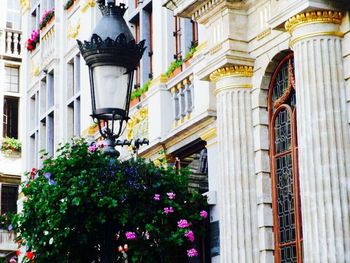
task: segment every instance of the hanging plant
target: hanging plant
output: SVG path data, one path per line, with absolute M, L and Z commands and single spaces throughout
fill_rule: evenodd
M 49 10 L 47 10 L 45 11 L 39 23 L 39 27 L 41 31 L 51 20 L 54 17 L 55 13 L 55 9 L 53 8 Z
M 27 174 L 27 179 L 21 187 L 25 198 L 22 212 L 16 216 L 12 222 L 13 228 L 18 235 L 18 239 L 26 249 L 26 262 L 66 262 L 83 263 L 98 262 L 104 246 L 109 246 L 112 257 L 111 263 L 124 262 L 136 263 L 173 262 L 174 256 L 183 260 L 190 257 L 198 257 L 198 248 L 204 235 L 207 222 L 206 201 L 202 195 L 188 190 L 188 172 L 183 170 L 175 170 L 171 167 L 158 166 L 140 159 L 136 160 L 120 161 L 106 156 L 103 152 L 103 144 L 88 145 L 84 140 L 77 140 L 70 144 L 61 145 L 55 158 L 44 156 L 43 167 L 39 170 L 34 169 Z

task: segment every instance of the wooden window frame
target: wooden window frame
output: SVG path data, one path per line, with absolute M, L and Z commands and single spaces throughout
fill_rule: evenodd
M 175 50 L 174 59 L 177 60 L 181 60 L 182 58 L 181 41 L 182 30 L 181 27 L 181 19 L 180 17 L 174 16 L 175 30 L 173 34 L 173 35 L 175 38 Z
M 270 152 L 271 182 L 272 180 L 272 198 L 273 220 L 274 244 L 274 253 L 275 263 L 281 263 L 280 250 L 282 248 L 292 244 L 296 244 L 297 263 L 302 263 L 302 244 L 303 240 L 302 235 L 302 227 L 299 183 L 298 168 L 298 154 L 297 131 L 296 112 L 296 108 L 292 109 L 288 104 L 282 104 L 277 106 L 273 113 L 274 107 L 272 98 L 273 92 L 273 88 L 277 77 L 280 70 L 285 63 L 293 58 L 293 53 L 290 53 L 282 59 L 279 63 L 273 74 L 269 87 L 268 100 L 269 126 Z M 289 243 L 280 244 L 277 200 L 276 173 L 276 168 L 275 159 L 281 156 L 288 155 L 286 154 L 291 154 L 293 169 L 293 186 L 294 200 L 295 222 L 295 241 L 287 242 Z M 276 153 L 275 144 L 275 137 L 274 126 L 276 118 L 281 110 L 287 110 L 289 114 L 291 122 L 291 131 L 292 135 L 291 140 L 291 148 L 288 150 L 280 153 Z
M 133 23 L 134 27 L 135 35 L 135 40 L 137 44 L 140 40 L 140 20 L 138 19 Z M 140 63 L 138 63 L 136 68 L 135 75 L 135 82 L 134 86 L 135 88 L 139 88 L 140 86 L 140 77 L 141 79 L 140 72 Z M 136 1 L 138 0 L 134 0 Z
M 192 43 L 191 43 L 194 47 L 198 46 L 198 23 L 195 21 L 191 20 L 192 28 Z

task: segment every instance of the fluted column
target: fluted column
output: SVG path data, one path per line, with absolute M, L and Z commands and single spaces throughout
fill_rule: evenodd
M 294 51 L 296 84 L 299 157 L 299 169 L 303 238 L 303 250 L 304 262 L 350 262 L 350 216 L 349 211 L 350 189 L 350 145 L 346 114 L 346 103 L 341 42 L 343 34 L 338 30 L 342 19 L 342 13 L 327 11 L 300 14 L 290 19 L 286 24 L 286 28 L 292 35 L 291 46 Z
M 218 187 L 219 224 L 220 226 L 220 262 L 224 263 L 241 262 L 249 263 L 258 261 L 257 222 L 256 209 L 257 211 L 256 200 L 254 169 L 254 161 L 251 104 L 251 78 L 253 71 L 252 67 L 238 66 L 232 66 L 219 69 L 211 74 L 210 79 L 216 83 L 217 113 L 218 157 L 219 162 Z

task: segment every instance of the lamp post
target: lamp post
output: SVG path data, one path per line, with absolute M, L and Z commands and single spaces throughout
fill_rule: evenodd
M 114 157 L 119 157 L 119 152 L 114 148 L 117 144 L 116 140 L 121 134 L 124 126 L 129 118 L 129 106 L 134 72 L 143 54 L 145 41 L 136 43 L 134 38 L 123 17 L 126 10 L 125 4 L 121 3 L 117 6 L 114 0 L 98 0 L 97 2 L 102 13 L 103 17 L 98 23 L 89 41 L 82 42 L 77 40 L 80 51 L 89 68 L 92 109 L 91 117 L 98 123 L 100 133 L 105 140 L 105 153 Z

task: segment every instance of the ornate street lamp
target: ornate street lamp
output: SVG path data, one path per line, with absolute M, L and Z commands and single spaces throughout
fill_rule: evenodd
M 145 41 L 136 43 L 134 38 L 123 17 L 126 10 L 125 4 L 116 5 L 115 0 L 107 0 L 107 5 L 105 0 L 98 0 L 97 2 L 102 13 L 103 17 L 98 23 L 91 37 L 91 40 L 82 42 L 77 40 L 80 51 L 86 62 L 89 68 L 91 96 L 92 104 L 92 117 L 98 124 L 100 133 L 105 139 L 105 154 L 118 157 L 120 153 L 114 149 L 117 144 L 116 139 L 121 135 L 123 127 L 129 119 L 129 106 L 134 72 L 143 54 Z

